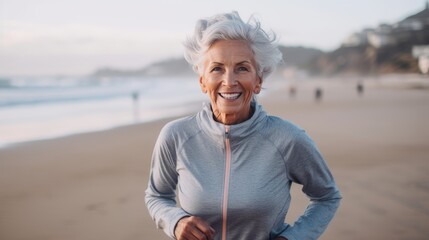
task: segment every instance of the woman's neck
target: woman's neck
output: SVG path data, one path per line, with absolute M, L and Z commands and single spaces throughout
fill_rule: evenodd
M 214 120 L 223 124 L 228 125 L 232 125 L 241 123 L 249 119 L 253 116 L 254 111 L 254 107 L 253 106 L 249 106 L 249 110 L 244 112 L 246 112 L 246 114 L 241 113 L 235 114 L 228 114 L 222 113 L 218 111 L 214 110 L 213 113 Z

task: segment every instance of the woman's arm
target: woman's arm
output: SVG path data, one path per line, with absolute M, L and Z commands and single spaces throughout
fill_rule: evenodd
M 303 185 L 303 191 L 310 199 L 310 203 L 302 216 L 300 216 L 294 224 L 279 235 L 291 240 L 300 239 L 316 239 L 324 232 L 339 206 L 341 195 L 337 187 L 333 177 L 326 163 L 312 140 L 303 132 L 296 137 L 292 147 L 288 150 L 286 158 L 286 168 L 287 174 L 290 180 L 296 183 Z
M 157 227 L 163 229 L 168 236 L 179 240 L 184 239 L 213 239 L 214 233 L 214 229 L 210 227 L 208 223 L 199 217 L 192 216 L 176 205 L 176 189 L 178 181 L 178 174 L 176 170 L 177 157 L 176 154 L 176 142 L 174 138 L 174 126 L 170 125 L 166 125 L 161 131 L 154 148 L 152 158 L 152 162 L 149 181 L 145 199 L 147 207 L 151 216 L 155 221 Z
M 190 215 L 176 205 L 176 188 L 178 180 L 178 175 L 176 171 L 176 154 L 174 142 L 171 138 L 170 129 L 166 125 L 162 130 L 158 138 L 153 151 L 150 175 L 148 186 L 145 192 L 145 201 L 149 212 L 157 227 L 164 230 L 164 231 L 169 237 L 174 238 L 174 230 L 177 223 L 180 219 Z

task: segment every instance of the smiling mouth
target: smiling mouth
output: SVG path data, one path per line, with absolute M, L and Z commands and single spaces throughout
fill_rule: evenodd
M 227 100 L 235 100 L 239 98 L 242 94 L 243 93 L 218 93 L 218 95 Z

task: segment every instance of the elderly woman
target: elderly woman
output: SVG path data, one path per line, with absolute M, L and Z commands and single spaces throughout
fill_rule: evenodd
M 261 29 L 258 21 L 244 23 L 236 12 L 216 16 L 198 21 L 194 34 L 185 44 L 186 50 L 185 57 L 198 73 L 201 90 L 209 96 L 211 104 L 207 104 L 197 114 L 168 123 L 162 130 L 154 148 L 150 178 L 146 192 L 146 203 L 150 213 L 159 228 L 163 229 L 168 236 L 179 239 L 242 239 L 257 240 L 280 239 L 300 240 L 305 239 L 317 239 L 326 228 L 338 208 L 341 196 L 327 165 L 313 142 L 303 130 L 289 122 L 273 116 L 269 116 L 256 101 L 255 95 L 260 93 L 264 79 L 272 72 L 282 56 L 274 42 L 275 37 L 271 37 Z M 291 201 L 290 190 L 292 182 L 303 185 L 303 192 L 312 200 L 304 213 L 292 226 L 284 222 Z M 177 189 L 180 207 L 175 203 Z

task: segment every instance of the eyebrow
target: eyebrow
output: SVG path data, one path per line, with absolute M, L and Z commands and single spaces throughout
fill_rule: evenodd
M 251 64 L 251 62 L 247 60 L 240 62 L 236 65 L 246 64 L 244 63 Z
M 251 64 L 251 62 L 247 60 L 245 60 L 243 61 L 239 62 L 235 65 L 240 65 L 244 64 L 248 63 L 246 64 Z M 211 65 L 225 65 L 223 63 L 217 62 L 212 62 Z

